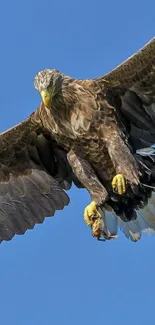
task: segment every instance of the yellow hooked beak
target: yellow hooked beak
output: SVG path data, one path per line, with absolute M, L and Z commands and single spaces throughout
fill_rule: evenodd
M 42 92 L 41 90 L 41 95 L 44 105 L 49 108 L 51 107 L 51 95 L 49 91 L 45 90 L 43 90 Z

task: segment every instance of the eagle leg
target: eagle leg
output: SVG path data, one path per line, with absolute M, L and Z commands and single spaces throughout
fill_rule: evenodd
M 118 191 L 116 192 L 121 195 L 121 194 L 125 193 L 126 189 L 126 182 L 130 185 L 133 190 L 135 186 L 139 184 L 139 178 L 141 174 L 138 168 L 136 161 L 133 156 L 128 147 L 125 143 L 124 141 L 119 134 L 115 132 L 116 133 L 111 135 L 106 144 L 108 149 L 109 155 L 114 165 L 116 172 L 116 177 L 115 175 L 112 181 L 112 187 L 114 191 Z
M 106 190 L 102 184 L 101 184 L 92 167 L 86 159 L 85 157 L 82 157 L 81 153 L 70 150 L 67 155 L 67 158 L 69 163 L 72 168 L 73 171 L 78 179 L 84 186 L 87 189 L 91 196 L 92 202 L 85 208 L 84 213 L 84 219 L 87 225 L 91 227 L 91 229 L 96 219 L 100 221 L 102 219 L 102 215 L 99 211 L 99 206 L 104 204 L 108 197 L 108 194 Z M 93 236 L 97 237 L 96 235 Z

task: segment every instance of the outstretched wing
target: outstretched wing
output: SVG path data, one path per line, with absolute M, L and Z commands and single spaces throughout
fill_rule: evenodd
M 128 138 L 128 142 L 141 166 L 145 169 L 143 183 L 146 183 L 146 187 L 141 187 L 140 192 L 134 195 L 129 194 L 127 198 L 120 198 L 119 202 L 116 202 L 114 209 L 118 217 L 113 219 L 116 221 L 114 223 L 112 217 L 108 219 L 108 223 L 111 220 L 115 230 L 111 232 L 117 233 L 117 224 L 119 224 L 126 236 L 135 241 L 139 239 L 141 235 L 141 231 L 155 231 L 155 196 L 153 192 L 151 197 L 151 190 L 155 184 L 155 160 L 153 156 L 145 155 L 146 151 L 151 153 L 151 150 L 144 150 L 144 158 L 136 154 L 137 150 L 143 148 L 148 147 L 155 144 L 155 38 L 154 38 L 139 51 L 109 73 L 100 78 L 96 78 L 95 81 L 98 85 L 100 89 L 104 88 L 104 93 L 106 93 L 107 99 L 116 109 L 116 113 L 118 113 L 118 123 L 122 122 L 122 126 L 125 125 L 126 134 Z M 114 204 L 111 200 L 110 204 Z
M 69 189 L 74 178 L 72 171 L 67 161 L 65 151 L 57 147 L 56 143 L 47 135 L 43 131 L 33 120 L 31 116 L 28 119 L 9 130 L 0 134 L 0 243 L 4 240 L 9 240 L 16 234 L 24 234 L 27 229 L 33 228 L 36 223 L 42 223 L 45 217 L 54 215 L 55 211 L 63 209 L 69 202 L 69 198 L 63 189 Z
M 110 84 L 107 87 L 107 95 L 113 103 L 115 107 L 119 109 L 127 125 L 131 143 L 134 150 L 146 147 L 155 143 L 155 37 L 140 50 L 113 70 L 101 78 L 95 79 L 101 84 L 104 79 Z

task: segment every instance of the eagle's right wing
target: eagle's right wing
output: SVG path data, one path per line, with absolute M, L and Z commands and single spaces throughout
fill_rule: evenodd
M 67 162 L 66 153 L 63 149 L 58 148 L 55 142 L 45 135 L 40 125 L 34 122 L 31 115 L 28 119 L 14 127 L 0 134 L 0 243 L 4 240 L 9 240 L 16 234 L 24 234 L 27 229 L 33 228 L 36 223 L 42 223 L 45 217 L 54 215 L 55 211 L 63 209 L 69 202 L 69 198 L 63 189 L 69 189 L 74 178 L 71 168 Z

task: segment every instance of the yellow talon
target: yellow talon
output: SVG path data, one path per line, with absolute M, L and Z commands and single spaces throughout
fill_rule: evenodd
M 102 214 L 98 211 L 97 206 L 97 204 L 93 201 L 85 208 L 84 215 L 84 219 L 87 225 L 91 227 L 92 232 L 92 236 L 97 238 L 100 241 L 104 241 L 109 239 L 113 239 L 117 238 L 117 236 L 108 234 L 104 230 L 104 222 Z
M 126 192 L 126 188 L 124 176 L 122 174 L 118 174 L 115 176 L 114 177 L 112 181 L 112 185 L 113 191 L 119 194 L 120 195 L 121 195 Z
M 84 215 L 84 219 L 87 225 L 91 227 L 92 227 L 92 226 L 94 222 L 93 217 L 102 218 L 101 214 L 98 212 L 96 203 L 93 201 L 85 208 Z

